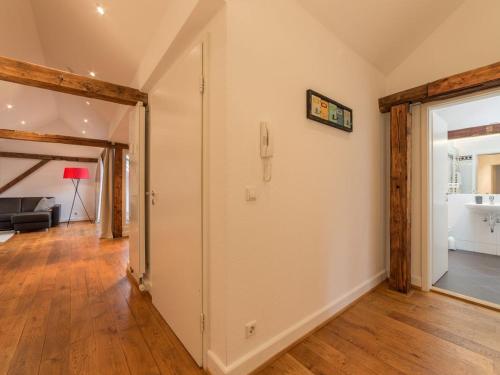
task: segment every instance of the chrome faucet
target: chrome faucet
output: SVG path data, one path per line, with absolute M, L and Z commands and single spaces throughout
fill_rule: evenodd
M 494 204 L 494 199 L 495 199 L 494 195 L 490 195 L 489 198 L 490 204 Z

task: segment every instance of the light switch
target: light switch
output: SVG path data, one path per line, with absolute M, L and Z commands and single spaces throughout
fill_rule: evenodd
M 247 186 L 246 189 L 246 201 L 255 201 L 257 198 L 256 194 L 256 190 L 254 186 Z

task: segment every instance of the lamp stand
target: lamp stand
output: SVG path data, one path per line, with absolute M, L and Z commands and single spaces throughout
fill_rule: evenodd
M 75 188 L 75 192 L 70 211 L 69 216 L 67 223 L 67 227 L 69 227 L 69 226 L 71 219 L 73 211 L 74 204 L 78 190 L 80 180 L 78 178 Z M 72 179 L 73 184 L 74 184 L 74 180 Z
M 77 186 L 75 186 L 76 190 L 76 193 L 83 207 L 89 221 L 92 223 L 92 221 L 89 215 L 82 198 L 81 197 L 78 191 Z M 75 185 L 75 183 L 73 179 L 72 180 L 73 185 Z M 79 179 L 78 182 L 80 181 Z
M 75 188 L 75 192 L 70 211 L 69 217 L 67 223 L 67 227 L 69 226 L 71 219 L 73 211 L 74 205 L 76 198 L 77 194 L 78 196 L 80 201 L 83 207 L 90 222 L 92 222 L 81 197 L 79 193 L 78 194 L 78 189 L 80 181 L 80 179 L 77 179 L 76 185 L 74 179 L 71 179 L 73 184 Z

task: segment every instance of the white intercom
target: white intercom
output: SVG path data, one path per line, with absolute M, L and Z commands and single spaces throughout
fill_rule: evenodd
M 271 158 L 273 155 L 273 141 L 271 135 L 269 126 L 267 122 L 260 122 L 260 155 L 263 160 L 263 180 L 268 183 L 271 179 Z

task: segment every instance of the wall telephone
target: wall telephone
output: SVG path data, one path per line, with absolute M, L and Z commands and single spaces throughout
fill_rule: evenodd
M 267 182 L 271 181 L 272 166 L 271 165 L 271 158 L 273 155 L 273 141 L 271 137 L 270 130 L 267 122 L 260 122 L 260 155 L 263 161 L 263 181 Z

